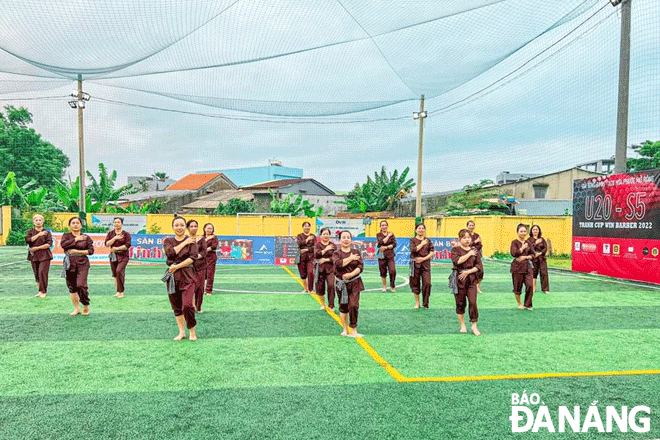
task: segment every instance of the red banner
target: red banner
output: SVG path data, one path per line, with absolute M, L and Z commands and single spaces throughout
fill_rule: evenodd
M 660 284 L 660 170 L 649 170 L 633 174 L 621 174 L 597 177 L 574 181 L 573 202 L 573 238 L 572 267 L 574 271 L 594 273 L 621 278 L 656 283 Z

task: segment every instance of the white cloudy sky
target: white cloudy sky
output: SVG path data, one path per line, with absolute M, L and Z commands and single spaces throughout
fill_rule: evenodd
M 0 105 L 26 106 L 34 115 L 34 129 L 72 158 L 70 172 L 75 177 L 78 167 L 77 113 L 66 104 L 78 73 L 84 77 L 84 90 L 92 96 L 85 111 L 85 165 L 94 170 L 100 161 L 118 171 L 122 184 L 129 175 L 146 175 L 163 170 L 175 179 L 197 170 L 266 165 L 273 157 L 338 191 L 345 191 L 385 165 L 389 171 L 410 167 L 416 177 L 418 124 L 410 115 L 419 108 L 419 96 L 425 94 L 429 116 L 425 123 L 423 192 L 450 190 L 486 178 L 494 179 L 499 172 L 547 173 L 614 154 L 620 15 L 606 0 L 419 0 L 413 1 L 309 0 L 150 0 L 97 2 L 90 0 L 26 0 L 20 3 L 0 0 Z M 634 0 L 633 9 L 629 144 L 660 137 L 660 7 L 655 0 Z

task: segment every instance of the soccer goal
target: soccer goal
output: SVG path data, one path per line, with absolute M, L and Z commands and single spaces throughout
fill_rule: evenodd
M 291 214 L 285 213 L 236 213 L 236 235 L 241 236 L 241 226 L 247 229 L 248 225 L 251 232 L 259 231 L 260 235 L 271 236 L 291 236 Z

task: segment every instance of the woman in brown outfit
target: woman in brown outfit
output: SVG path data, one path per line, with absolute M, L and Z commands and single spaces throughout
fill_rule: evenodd
M 28 254 L 27 258 L 31 263 L 38 289 L 38 293 L 34 297 L 46 297 L 47 293 L 49 271 L 50 263 L 53 258 L 52 253 L 50 249 L 52 245 L 52 234 L 43 228 L 44 224 L 44 217 L 39 214 L 35 214 L 32 219 L 34 227 L 28 231 L 26 236 L 25 241 L 28 246 Z
M 335 290 L 335 282 L 334 265 L 332 259 L 333 254 L 337 250 L 337 246 L 330 241 L 330 230 L 327 228 L 321 228 L 320 235 L 321 240 L 315 244 L 315 250 L 314 254 L 315 260 L 315 289 L 316 293 L 319 297 L 321 304 L 321 309 L 325 309 L 324 300 L 325 288 L 327 284 L 328 291 L 328 307 L 334 310 Z
M 88 255 L 93 255 L 94 252 L 93 241 L 88 235 L 81 233 L 82 225 L 81 218 L 76 216 L 69 219 L 68 225 L 71 232 L 64 233 L 61 239 L 61 246 L 65 253 L 65 260 L 63 263 L 67 287 L 70 293 L 71 300 L 75 310 L 69 314 L 73 316 L 81 314 L 79 304 L 83 305 L 82 315 L 89 315 L 89 297 L 87 279 L 90 266 Z
M 196 322 L 193 301 L 197 279 L 192 265 L 195 257 L 199 254 L 196 241 L 189 237 L 185 237 L 186 227 L 186 220 L 182 217 L 174 217 L 172 224 L 175 236 L 164 238 L 163 248 L 167 258 L 168 272 L 172 274 L 175 286 L 174 293 L 169 293 L 169 300 L 175 316 L 179 332 L 173 340 L 178 341 L 185 339 L 184 319 L 189 332 L 190 341 L 196 341 L 196 334 L 195 330 Z
M 529 241 L 534 251 L 534 258 L 532 259 L 533 267 L 533 291 L 536 292 L 537 278 L 540 274 L 541 286 L 543 293 L 549 294 L 549 281 L 546 255 L 548 248 L 546 240 L 542 236 L 541 228 L 537 225 L 533 225 L 531 228 Z
M 206 265 L 207 247 L 205 239 L 203 235 L 197 235 L 198 229 L 198 222 L 193 219 L 187 221 L 186 225 L 191 239 L 192 239 L 197 243 L 198 254 L 192 257 L 194 261 L 193 266 L 196 277 L 194 299 L 194 303 L 196 311 L 203 314 L 202 306 L 205 280 L 206 270 Z
M 340 234 L 340 247 L 334 253 L 332 258 L 334 266 L 336 281 L 336 287 L 339 294 L 339 286 L 343 284 L 345 291 L 343 289 L 339 298 L 339 303 L 340 317 L 343 329 L 341 336 L 358 337 L 364 336 L 357 332 L 360 292 L 365 289 L 361 277 L 363 269 L 363 261 L 359 251 L 351 247 L 352 239 L 352 234 L 348 231 L 342 231 Z M 349 334 L 349 327 L 352 329 Z
M 471 239 L 471 246 L 475 248 L 478 252 L 480 257 L 483 257 L 482 252 L 483 245 L 482 240 L 479 234 L 474 231 L 476 225 L 473 220 L 469 220 L 466 225 L 467 229 L 469 232 Z M 476 287 L 478 293 L 483 293 L 480 287 L 481 283 L 483 279 L 483 269 L 479 275 L 478 283 Z
M 451 257 L 453 264 L 453 270 L 457 271 L 457 286 L 458 292 L 455 296 L 456 310 L 460 326 L 460 333 L 467 333 L 465 321 L 464 317 L 466 305 L 466 298 L 469 303 L 469 316 L 471 323 L 471 329 L 474 335 L 478 336 L 482 334 L 477 327 L 478 316 L 477 301 L 477 286 L 479 279 L 479 274 L 483 272 L 483 267 L 480 254 L 476 248 L 471 246 L 471 236 L 468 229 L 460 229 L 458 236 L 460 244 L 452 248 Z
M 118 298 L 123 298 L 124 294 L 125 280 L 125 273 L 126 267 L 129 261 L 129 252 L 131 245 L 131 235 L 127 232 L 123 230 L 123 219 L 119 217 L 115 217 L 113 221 L 114 229 L 107 233 L 105 240 L 105 245 L 111 249 L 110 262 L 111 272 L 116 285 L 116 293 L 114 296 Z
M 533 278 L 532 259 L 534 255 L 534 251 L 530 243 L 526 240 L 527 234 L 527 227 L 523 224 L 519 224 L 517 227 L 518 238 L 511 242 L 510 252 L 514 259 L 511 264 L 510 271 L 512 275 L 513 287 L 513 291 L 519 309 L 523 309 L 532 310 L 533 284 Z M 523 305 L 520 298 L 523 284 L 526 291 Z
M 396 269 L 395 260 L 395 251 L 397 243 L 394 234 L 388 231 L 388 223 L 385 219 L 380 222 L 380 231 L 377 235 L 378 261 L 379 270 L 382 282 L 382 291 L 385 292 L 386 290 L 387 273 L 389 272 L 390 284 L 390 288 L 391 292 L 395 292 Z
M 314 287 L 313 282 L 314 284 L 314 248 L 316 241 L 316 236 L 310 233 L 311 228 L 311 224 L 307 221 L 302 224 L 303 229 L 303 233 L 297 235 L 296 239 L 300 252 L 298 266 L 300 277 L 303 283 L 304 293 L 310 293 Z
M 434 247 L 430 240 L 426 237 L 426 229 L 425 225 L 420 223 L 415 228 L 415 232 L 416 236 L 410 239 L 411 261 L 411 267 L 410 286 L 415 298 L 415 309 L 420 309 L 420 292 L 422 295 L 422 305 L 425 309 L 429 309 L 429 300 L 431 292 L 431 259 L 434 254 Z
M 217 237 L 214 233 L 214 226 L 210 223 L 204 224 L 204 236 L 206 243 L 207 255 L 206 253 L 205 294 L 208 295 L 212 295 L 217 259 L 217 249 L 219 245 L 219 241 Z

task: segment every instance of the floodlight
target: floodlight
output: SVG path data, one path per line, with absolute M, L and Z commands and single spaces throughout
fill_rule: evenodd
M 612 5 L 612 6 L 616 7 L 618 5 L 623 1 L 621 0 L 610 0 L 610 2 Z
M 71 108 L 77 108 L 77 101 L 69 101 L 68 104 L 69 104 Z

